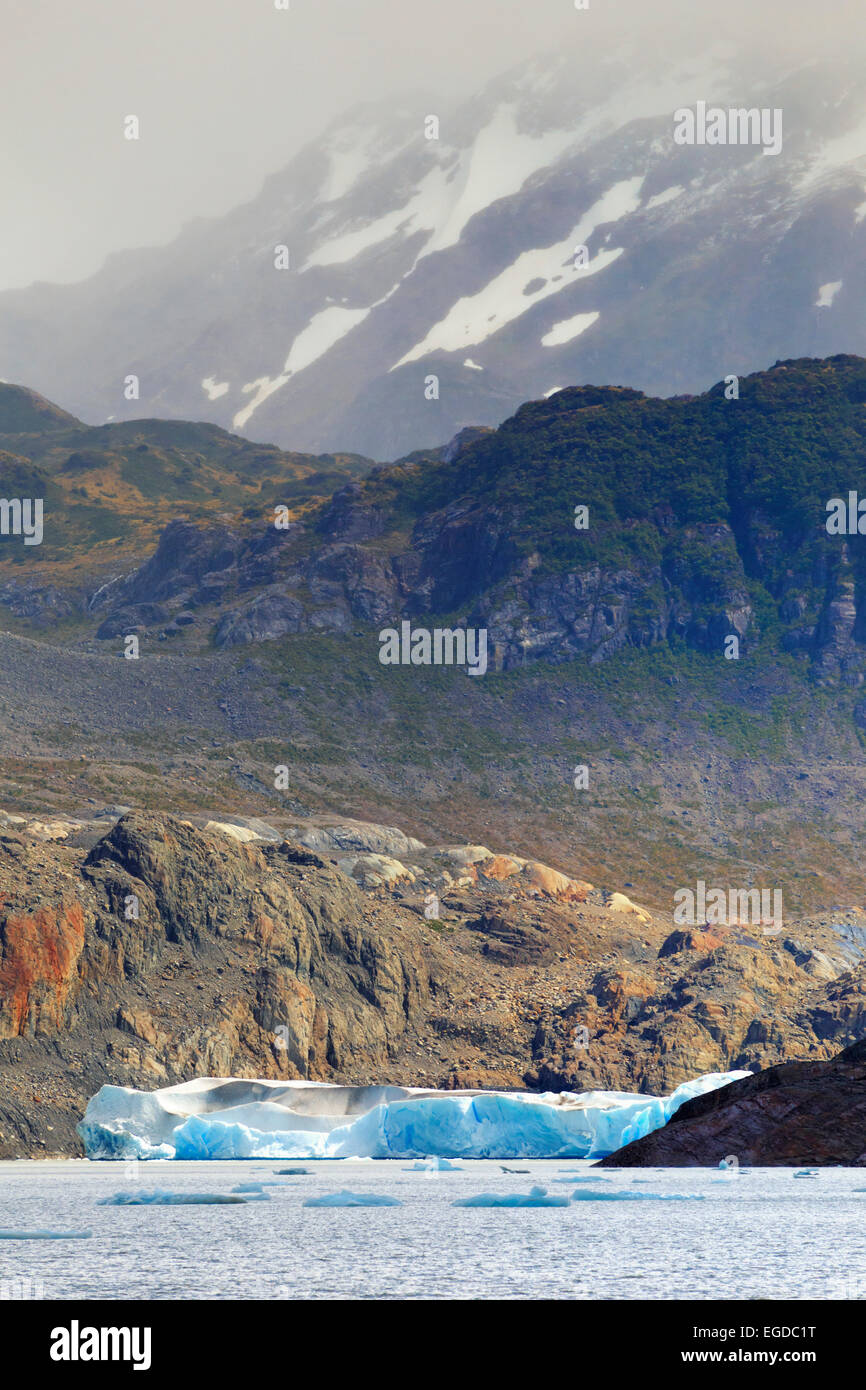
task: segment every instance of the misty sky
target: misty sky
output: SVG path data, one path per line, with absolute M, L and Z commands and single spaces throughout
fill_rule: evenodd
M 77 280 L 94 272 L 111 250 L 166 242 L 192 217 L 217 215 L 254 196 L 266 175 L 280 168 L 329 121 L 352 103 L 423 88 L 440 96 L 443 107 L 480 89 L 489 78 L 542 49 L 615 44 L 619 35 L 648 24 L 672 46 L 760 32 L 783 43 L 795 36 L 805 48 L 866 31 L 865 0 L 597 0 L 590 0 L 590 11 L 575 11 L 574 0 L 290 0 L 290 11 L 276 11 L 273 0 L 0 0 L 0 191 L 0 289 L 41 280 Z M 123 139 L 123 118 L 135 113 L 143 124 L 140 142 Z

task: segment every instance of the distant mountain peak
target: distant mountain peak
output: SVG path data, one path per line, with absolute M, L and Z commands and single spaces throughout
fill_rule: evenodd
M 33 384 L 92 422 L 142 415 L 206 419 L 249 436 L 314 453 L 351 449 L 381 460 L 443 444 L 468 423 L 496 426 L 527 399 L 551 395 L 563 382 L 610 381 L 664 396 L 698 393 L 731 373 L 746 374 L 777 358 L 866 351 L 866 102 L 854 57 L 833 63 L 758 56 L 726 43 L 717 49 L 638 62 L 627 47 L 574 60 L 544 54 L 499 77 L 456 111 L 427 97 L 355 107 L 266 182 L 259 196 L 220 219 L 191 223 L 170 246 L 118 256 L 79 286 L 36 286 L 0 295 L 0 371 Z M 727 108 L 783 110 L 782 153 L 769 159 L 758 145 L 680 145 L 673 140 L 676 111 L 714 103 Z M 140 400 L 127 402 L 122 385 L 129 372 L 140 378 Z

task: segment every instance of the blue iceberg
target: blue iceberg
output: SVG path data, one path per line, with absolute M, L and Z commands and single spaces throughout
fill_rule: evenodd
M 353 1193 L 347 1190 L 342 1190 L 336 1193 L 306 1199 L 302 1205 L 306 1207 L 394 1207 L 404 1205 L 397 1199 L 386 1195 L 367 1193 Z
M 96 1205 L 109 1206 L 180 1205 L 246 1204 L 251 1198 L 247 1196 L 229 1194 L 172 1192 L 159 1190 L 152 1191 L 124 1192 L 116 1193 L 97 1201 Z
M 550 1196 L 545 1187 L 533 1186 L 528 1194 L 500 1194 L 484 1192 L 468 1198 L 456 1200 L 450 1205 L 457 1207 L 512 1208 L 539 1207 L 568 1207 L 570 1198 L 563 1196 Z
M 664 1125 L 685 1101 L 751 1073 L 712 1073 L 681 1085 L 668 1098 L 617 1092 L 551 1093 L 425 1090 L 392 1086 L 351 1087 L 319 1083 L 205 1078 L 152 1092 L 106 1085 L 91 1099 L 78 1129 L 89 1158 L 102 1160 L 167 1158 L 185 1160 L 388 1158 L 419 1159 L 599 1158 Z
M 661 1194 L 657 1193 L 639 1194 L 632 1191 L 594 1191 L 582 1189 L 572 1194 L 570 1201 L 673 1201 L 704 1200 L 704 1196 L 700 1194 Z
M 579 1176 L 554 1176 L 550 1181 L 553 1183 L 574 1185 L 575 1184 L 593 1184 L 609 1182 L 610 1179 L 603 1177 Z

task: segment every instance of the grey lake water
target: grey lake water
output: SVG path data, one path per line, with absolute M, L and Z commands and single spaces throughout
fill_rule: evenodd
M 129 1170 L 125 1164 L 81 1161 L 0 1162 L 0 1229 L 91 1229 L 90 1240 L 0 1240 L 0 1297 L 16 1298 L 29 1283 L 47 1299 L 586 1299 L 866 1299 L 866 1169 L 822 1169 L 816 1178 L 796 1179 L 792 1169 L 754 1169 L 733 1178 L 711 1169 L 597 1170 L 577 1161 L 508 1161 L 527 1173 L 507 1175 L 496 1161 L 461 1161 L 459 1172 L 418 1172 L 406 1161 L 310 1161 L 150 1162 Z M 138 1189 L 229 1193 L 238 1183 L 274 1181 L 270 1200 L 240 1205 L 98 1207 L 98 1198 Z M 526 1193 L 536 1184 L 559 1196 L 589 1190 L 703 1198 L 683 1201 L 576 1201 L 563 1208 L 460 1208 L 451 1202 L 483 1192 Z M 309 1208 L 303 1199 L 344 1190 L 396 1197 L 400 1207 Z M 277 1179 L 279 1167 L 305 1166 L 310 1176 Z M 563 1183 L 554 1179 L 589 1176 L 606 1181 Z

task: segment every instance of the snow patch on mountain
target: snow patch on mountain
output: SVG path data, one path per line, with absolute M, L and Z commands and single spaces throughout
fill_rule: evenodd
M 800 187 L 803 188 L 836 173 L 843 167 L 866 161 L 866 118 L 842 134 L 829 140 L 819 148 L 800 180 Z
M 555 323 L 549 332 L 541 338 L 542 345 L 546 347 L 558 346 L 566 343 L 579 336 L 600 318 L 599 312 L 595 311 L 576 315 L 571 318 Z
M 355 259 L 366 251 L 400 233 L 407 239 L 421 231 L 432 233 L 446 215 L 450 195 L 448 170 L 437 165 L 421 181 L 414 195 L 408 202 L 376 219 L 325 242 L 309 255 L 302 268 L 302 272 L 313 268 L 344 264 Z
M 686 191 L 682 185 L 674 185 L 655 195 L 647 201 L 644 211 L 651 211 L 672 201 L 681 196 Z
M 366 125 L 359 128 L 354 124 L 348 124 L 336 133 L 326 151 L 328 162 L 328 172 L 319 195 L 321 201 L 325 203 L 336 202 L 346 197 L 355 187 L 364 174 L 368 173 L 373 159 L 377 153 L 381 156 L 382 127 L 377 125 Z M 394 154 L 393 148 L 388 148 L 388 155 Z
M 577 141 L 582 144 L 598 139 L 613 131 L 621 131 L 633 122 L 670 115 L 671 121 L 670 144 L 673 140 L 674 112 L 680 107 L 693 105 L 699 99 L 707 100 L 713 93 L 720 93 L 729 87 L 732 77 L 731 61 L 736 47 L 725 40 L 707 49 L 700 57 L 685 60 L 666 70 L 622 85 L 616 59 L 611 59 L 607 65 L 611 71 L 610 95 L 606 101 L 596 103 L 586 112 L 575 133 Z
M 517 193 L 531 176 L 556 161 L 575 139 L 574 132 L 554 129 L 536 137 L 519 131 L 514 108 L 503 107 L 496 111 L 491 121 L 480 130 L 471 149 L 463 155 L 460 166 L 466 170 L 460 192 L 445 222 L 438 230 L 422 254 L 426 256 L 457 244 L 466 226 L 474 216 L 500 199 Z
M 819 296 L 815 303 L 815 307 L 830 307 L 842 286 L 843 281 L 828 282 L 819 288 Z
M 620 220 L 639 208 L 642 176 L 618 182 L 594 204 L 566 238 L 553 246 L 526 251 L 477 293 L 460 299 L 443 319 L 434 325 L 425 337 L 398 361 L 391 370 L 439 350 L 455 351 L 484 341 L 540 301 L 559 292 L 579 279 L 599 272 L 622 254 L 622 248 L 601 251 L 585 266 L 576 269 L 574 262 L 575 248 L 586 243 L 599 226 Z M 528 287 L 537 282 L 537 287 L 527 293 Z
M 316 314 L 294 341 L 281 373 L 274 378 L 262 377 L 241 387 L 245 394 L 254 393 L 252 400 L 233 417 L 234 429 L 242 429 L 258 407 L 294 376 L 322 356 L 369 315 L 372 307 L 350 309 L 340 306 L 332 305 Z
M 470 219 L 497 201 L 517 193 L 531 176 L 555 162 L 575 139 L 574 132 L 556 130 L 535 136 L 519 131 L 515 110 L 507 105 L 496 111 L 491 119 L 478 133 L 471 147 L 460 154 L 456 178 L 452 159 L 435 167 L 422 179 L 410 201 L 365 224 L 328 241 L 310 255 L 301 270 L 346 263 L 400 232 L 406 239 L 423 230 L 431 234 L 408 274 L 422 258 L 457 245 Z
M 230 382 L 218 382 L 214 376 L 210 376 L 202 380 L 202 387 L 211 401 L 218 399 L 229 391 Z

